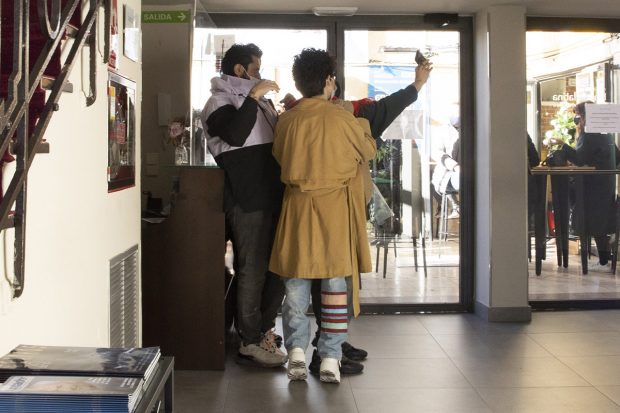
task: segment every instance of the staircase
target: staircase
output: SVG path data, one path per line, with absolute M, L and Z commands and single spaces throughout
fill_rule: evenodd
M 42 141 L 53 112 L 59 109 L 58 102 L 73 66 L 79 57 L 80 50 L 85 46 L 90 47 L 90 95 L 85 99 L 88 107 L 96 100 L 96 19 L 101 7 L 105 7 L 106 32 L 109 33 L 110 0 L 0 0 L 0 34 L 0 155 L 0 184 L 2 179 L 1 168 L 7 162 L 16 161 L 16 170 L 4 195 L 0 190 L 0 230 L 15 228 L 15 240 L 13 295 L 16 299 L 23 293 L 25 282 L 25 249 L 27 174 Z M 104 62 L 109 54 L 109 36 L 104 36 L 106 40 Z

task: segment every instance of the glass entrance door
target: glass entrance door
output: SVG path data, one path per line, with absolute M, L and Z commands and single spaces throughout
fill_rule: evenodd
M 209 79 L 217 74 L 217 60 L 224 42 L 256 43 L 263 51 L 262 77 L 276 80 L 280 85 L 280 94 L 271 97 L 276 104 L 289 92 L 299 97 L 292 80 L 291 69 L 293 57 L 306 47 L 326 49 L 336 57 L 342 98 L 353 101 L 354 106 L 375 105 L 382 111 L 391 94 L 412 84 L 415 77 L 415 53 L 418 49 L 435 64 L 430 77 L 414 103 L 397 109 L 399 117 L 389 117 L 387 128 L 375 137 L 378 142 L 377 156 L 370 166 L 375 187 L 373 198 L 367 209 L 369 238 L 374 272 L 361 274 L 362 312 L 378 313 L 445 311 L 469 311 L 473 305 L 473 265 L 474 249 L 473 226 L 473 84 L 472 18 L 464 17 L 446 27 L 424 21 L 422 16 L 383 16 L 323 17 L 294 15 L 249 15 L 209 14 L 209 25 L 218 28 L 195 28 L 191 103 L 194 109 L 201 109 L 209 95 Z
M 406 107 L 378 139 L 378 153 L 371 167 L 375 193 L 370 207 L 369 236 L 375 255 L 375 272 L 362 275 L 362 304 L 387 304 L 458 303 L 460 299 L 460 224 L 461 220 L 460 161 L 460 33 L 455 31 L 344 30 L 344 59 L 345 99 L 355 101 L 365 98 L 375 101 L 379 111 L 399 110 L 394 93 L 413 84 L 416 70 L 415 55 L 418 50 L 433 62 L 434 68 L 428 82 L 419 93 L 416 101 Z M 377 114 L 373 121 L 381 123 L 383 114 Z
M 602 175 L 587 178 L 589 188 L 604 188 L 596 194 L 598 206 L 578 207 L 578 203 L 587 197 L 580 194 L 576 176 L 562 177 L 555 175 L 538 182 L 528 181 L 535 188 L 543 188 L 541 193 L 534 189 L 530 208 L 544 208 L 544 218 L 530 219 L 530 236 L 537 230 L 545 236 L 538 239 L 544 254 L 536 256 L 533 235 L 529 273 L 529 297 L 533 306 L 555 308 L 599 305 L 620 300 L 620 285 L 611 262 L 617 254 L 616 234 L 618 206 L 618 186 L 612 184 L 604 187 L 609 178 Z M 597 165 L 601 158 L 615 156 L 613 145 L 593 152 L 591 142 L 600 136 L 579 134 L 575 121 L 575 105 L 582 102 L 618 103 L 619 95 L 614 76 L 619 63 L 620 39 L 616 33 L 572 31 L 527 31 L 527 68 L 528 80 L 537 84 L 538 105 L 529 107 L 528 117 L 535 120 L 527 125 L 531 136 L 539 136 L 534 141 L 543 160 L 561 145 L 553 145 L 553 141 L 562 141 L 562 151 L 570 150 L 566 146 L 574 147 L 579 165 Z M 597 232 L 583 240 L 577 223 L 579 215 L 583 217 L 589 228 Z M 581 261 L 581 251 L 588 249 L 586 261 Z M 612 134 L 611 139 L 618 145 L 618 134 Z

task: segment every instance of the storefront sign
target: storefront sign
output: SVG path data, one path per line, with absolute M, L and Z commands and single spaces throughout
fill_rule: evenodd
M 585 130 L 588 133 L 620 133 L 620 104 L 586 104 L 586 114 L 587 114 Z

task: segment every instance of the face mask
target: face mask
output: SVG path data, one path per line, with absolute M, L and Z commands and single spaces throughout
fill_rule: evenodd
M 259 75 L 258 79 L 257 77 L 250 76 L 246 69 L 244 68 L 243 67 L 244 71 L 246 77 L 246 79 L 254 82 L 257 83 L 261 80 Z

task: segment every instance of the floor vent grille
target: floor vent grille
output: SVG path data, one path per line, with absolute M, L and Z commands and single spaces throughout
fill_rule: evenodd
M 139 295 L 138 278 L 138 244 L 123 253 L 118 255 L 110 260 L 110 347 L 138 347 L 138 301 Z

